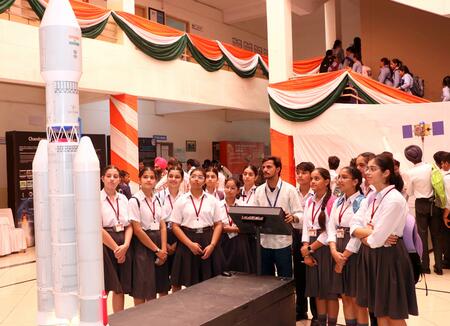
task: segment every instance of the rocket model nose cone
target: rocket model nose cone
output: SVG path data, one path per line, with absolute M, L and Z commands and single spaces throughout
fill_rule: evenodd
M 79 28 L 79 25 L 70 3 L 69 0 L 50 0 L 47 6 L 43 17 L 41 22 L 40 27 L 56 25 L 61 26 L 68 26 L 75 27 Z
M 45 138 L 39 141 L 38 147 L 33 160 L 32 167 L 33 171 L 38 172 L 44 172 L 48 171 L 48 142 Z
M 79 143 L 78 148 L 73 161 L 74 167 L 74 172 L 99 170 L 99 160 L 92 142 L 89 137 L 85 136 L 86 137 L 82 137 Z

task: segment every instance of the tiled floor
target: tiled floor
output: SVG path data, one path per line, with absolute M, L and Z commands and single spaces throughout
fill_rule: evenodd
M 36 270 L 34 248 L 30 248 L 26 253 L 16 254 L 5 257 L 0 257 L 0 326 L 31 326 L 36 324 L 35 320 L 37 309 L 36 286 Z M 450 270 L 444 270 L 444 276 L 439 276 L 432 274 L 427 276 L 428 289 L 430 289 L 426 297 L 424 282 L 417 283 L 417 296 L 419 304 L 419 316 L 410 318 L 407 322 L 408 325 L 415 326 L 438 326 L 449 325 L 450 311 Z M 126 307 L 132 307 L 132 298 L 126 297 Z M 341 310 L 338 322 L 344 325 L 343 315 Z M 309 325 L 309 322 L 298 322 L 297 325 Z M 112 311 L 110 299 L 108 305 L 108 311 Z

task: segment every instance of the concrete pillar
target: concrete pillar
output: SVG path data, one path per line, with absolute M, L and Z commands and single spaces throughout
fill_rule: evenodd
M 337 37 L 336 10 L 336 0 L 329 0 L 324 3 L 324 11 L 325 33 L 325 50 L 332 49 L 333 44 Z
M 266 0 L 267 31 L 268 37 L 269 71 L 269 82 L 274 83 L 289 80 L 293 75 L 292 17 L 291 8 L 291 0 Z M 295 167 L 292 138 L 291 134 L 289 130 L 285 130 L 281 133 L 273 128 L 278 122 L 283 123 L 283 119 L 270 109 L 271 143 L 271 154 L 280 157 L 283 165 L 282 172 L 282 176 L 283 180 L 295 184 Z

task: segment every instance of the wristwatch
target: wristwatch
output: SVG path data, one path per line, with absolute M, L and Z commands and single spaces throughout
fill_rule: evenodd
M 309 253 L 313 253 L 314 251 L 309 244 L 307 248 L 309 252 Z
M 158 248 L 153 252 L 156 254 L 160 252 L 161 250 L 162 249 Z

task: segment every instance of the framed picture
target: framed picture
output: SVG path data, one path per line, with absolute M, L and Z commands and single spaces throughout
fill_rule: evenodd
M 165 24 L 165 13 L 162 11 L 152 8 L 148 8 L 148 19 L 151 21 L 156 22 L 160 24 Z
M 186 152 L 196 152 L 196 141 L 194 140 L 186 140 Z
M 233 37 L 232 40 L 232 45 L 237 47 L 242 48 L 242 39 L 240 39 Z

